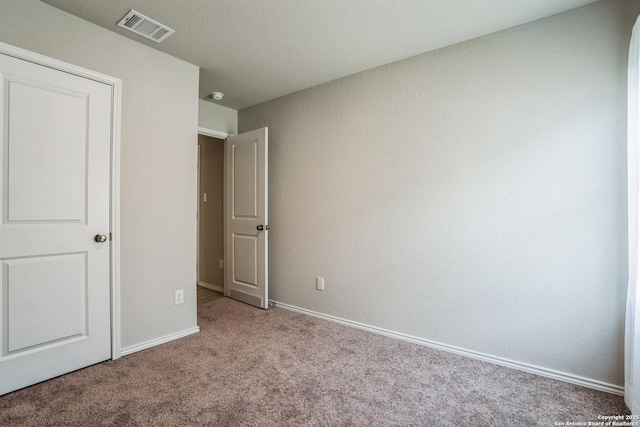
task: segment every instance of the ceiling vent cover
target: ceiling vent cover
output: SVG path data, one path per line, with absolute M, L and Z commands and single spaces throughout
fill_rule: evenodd
M 176 31 L 131 9 L 117 24 L 120 27 L 124 28 L 144 37 L 159 43 L 175 32 Z

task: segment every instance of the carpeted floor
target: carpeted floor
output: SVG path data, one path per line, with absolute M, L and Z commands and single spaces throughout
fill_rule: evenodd
M 332 426 L 553 426 L 557 423 L 598 421 L 598 415 L 629 414 L 621 397 L 426 348 L 277 308 L 264 311 L 225 298 L 199 305 L 200 333 L 113 361 L 109 361 L 0 397 L 0 426 L 93 425 L 144 426 L 307 426 L 311 425 Z
M 211 290 L 198 285 L 197 288 L 197 303 L 198 305 L 219 299 L 224 297 L 223 293 Z

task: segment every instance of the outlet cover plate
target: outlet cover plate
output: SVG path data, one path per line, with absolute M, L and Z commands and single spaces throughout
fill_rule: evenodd
M 182 304 L 184 303 L 184 290 L 180 289 L 181 290 L 175 290 L 174 293 L 174 301 L 175 305 Z

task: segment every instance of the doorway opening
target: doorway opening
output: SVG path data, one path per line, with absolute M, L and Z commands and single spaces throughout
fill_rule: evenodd
M 197 283 L 199 287 L 223 293 L 227 297 L 264 309 L 268 308 L 268 205 L 267 177 L 268 165 L 268 128 L 264 127 L 235 136 L 199 127 L 197 189 L 198 196 L 197 267 Z M 218 216 L 212 222 L 214 228 L 208 229 L 208 210 Z M 215 176 L 210 183 L 207 172 L 212 172 Z
M 224 146 L 225 140 L 218 138 L 200 134 L 198 138 L 198 257 L 197 265 L 198 304 L 217 299 L 224 296 Z

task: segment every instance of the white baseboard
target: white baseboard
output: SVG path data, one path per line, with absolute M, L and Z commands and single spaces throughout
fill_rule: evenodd
M 162 344 L 200 332 L 200 329 L 197 325 L 196 327 L 185 330 L 179 332 L 155 339 L 148 341 L 135 345 L 124 348 L 121 351 L 121 356 L 124 356 L 143 350 Z
M 224 293 L 224 290 L 222 286 L 213 285 L 205 282 L 200 282 L 200 280 L 197 284 L 202 287 L 208 289 L 219 292 Z
M 526 372 L 582 386 L 617 395 L 624 396 L 624 387 L 567 373 L 524 363 L 486 354 L 421 338 L 376 327 L 294 306 L 276 301 L 269 301 L 277 307 L 297 312 L 355 328 L 424 346 L 445 351 Z

